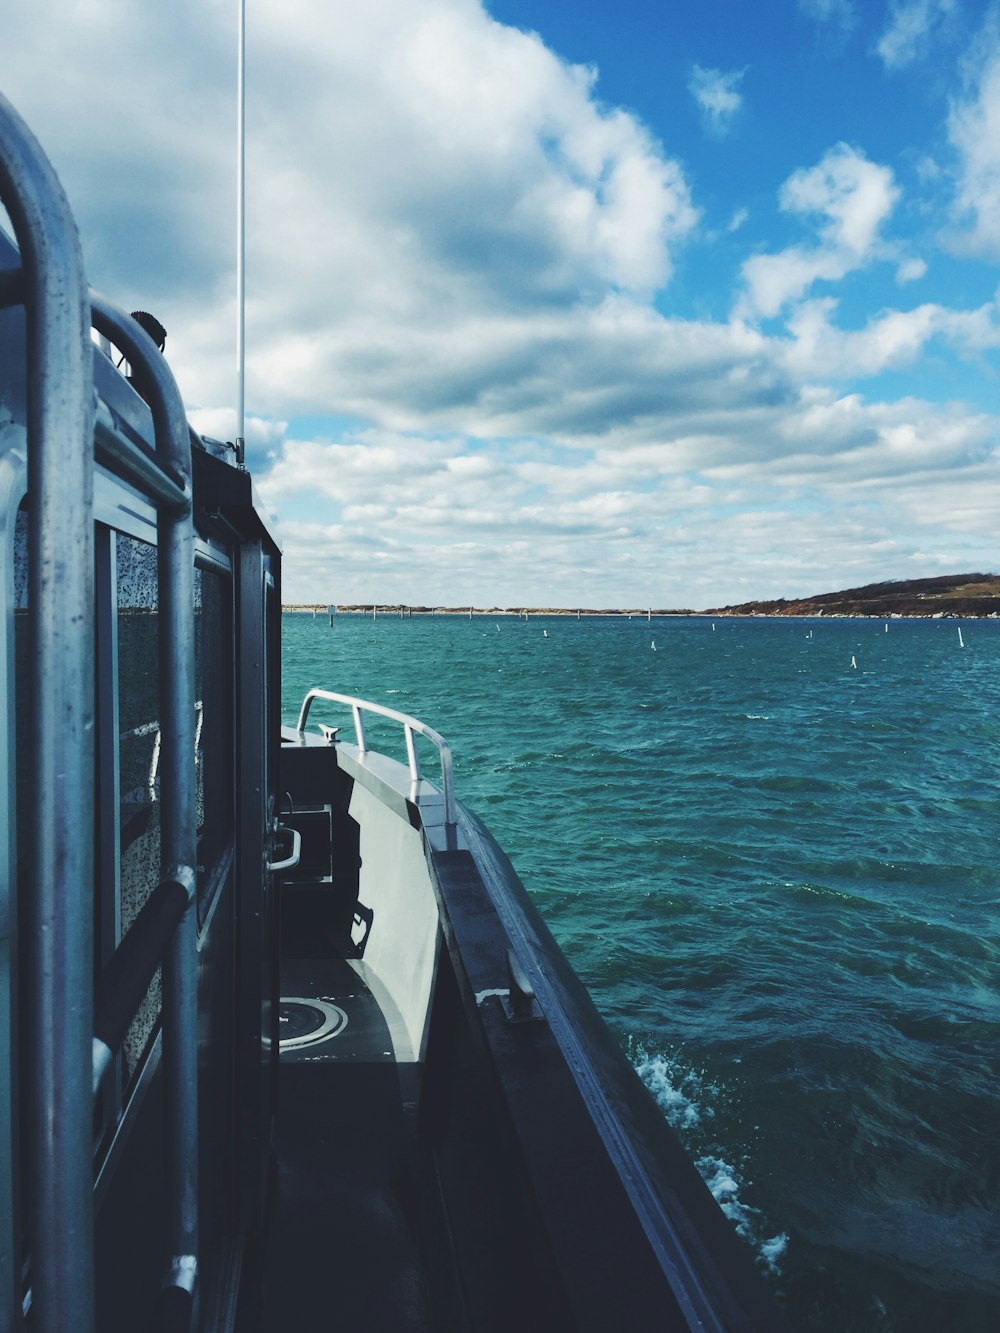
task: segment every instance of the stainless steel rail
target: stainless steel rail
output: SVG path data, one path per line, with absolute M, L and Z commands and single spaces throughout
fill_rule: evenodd
M 33 882 L 24 905 L 30 1003 L 24 1006 L 29 1027 L 27 1072 L 31 1133 L 26 1180 L 31 1235 L 33 1327 L 43 1333 L 72 1328 L 88 1333 L 94 1328 L 92 1133 L 93 913 L 94 660 L 93 378 L 89 303 L 78 234 L 65 194 L 41 147 L 10 103 L 0 96 L 0 197 L 8 212 L 22 258 L 27 346 L 29 533 L 29 628 L 33 679 L 39 683 L 31 712 L 32 781 L 29 855 Z
M 92 1157 L 93 1089 L 109 1046 L 94 1031 L 93 923 L 94 827 L 94 455 L 97 450 L 115 471 L 157 505 L 160 698 L 161 882 L 187 895 L 163 955 L 163 1030 L 169 1247 L 163 1296 L 172 1313 L 190 1317 L 197 1271 L 197 995 L 195 829 L 194 577 L 190 431 L 175 381 L 155 344 L 130 315 L 88 292 L 76 227 L 64 193 L 40 146 L 10 104 L 0 95 L 0 198 L 11 220 L 20 252 L 22 279 L 6 278 L 0 297 L 24 299 L 27 342 L 29 546 L 29 630 L 35 692 L 32 709 L 31 866 L 31 892 L 24 895 L 27 975 L 29 1142 L 26 1184 L 31 1260 L 32 1328 L 41 1333 L 93 1333 L 95 1316 Z M 155 457 L 128 441 L 95 436 L 92 325 L 125 353 L 153 413 Z M 115 1041 L 127 996 L 104 993 L 107 1035 Z M 133 940 L 117 971 L 144 971 L 146 948 Z M 0 1301 L 7 1303 L 17 1281 L 7 1272 L 0 1283 Z M 0 1310 L 0 1327 L 6 1327 L 9 1310 Z
M 319 699 L 340 704 L 352 708 L 357 746 L 362 756 L 368 751 L 363 716 L 365 712 L 378 715 L 403 725 L 410 775 L 414 784 L 421 779 L 421 773 L 414 738 L 420 734 L 437 748 L 441 769 L 441 784 L 447 825 L 455 825 L 457 814 L 453 783 L 451 750 L 447 741 L 435 730 L 413 717 L 382 705 L 355 697 L 315 688 L 308 692 L 303 701 L 296 729 L 300 734 L 304 732 L 313 700 Z

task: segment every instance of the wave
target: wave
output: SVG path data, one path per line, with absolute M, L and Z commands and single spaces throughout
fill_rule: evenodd
M 637 1072 L 663 1112 L 668 1122 L 688 1143 L 689 1149 L 699 1136 L 694 1133 L 715 1120 L 714 1101 L 720 1097 L 719 1085 L 675 1055 L 649 1055 L 639 1045 L 633 1057 Z M 742 1196 L 747 1187 L 745 1168 L 737 1168 L 725 1159 L 723 1146 L 715 1145 L 713 1149 L 695 1156 L 695 1165 L 725 1215 L 755 1251 L 759 1261 L 773 1275 L 781 1274 L 780 1260 L 787 1251 L 789 1240 L 787 1231 L 767 1236 L 768 1227 L 761 1211 L 747 1203 Z

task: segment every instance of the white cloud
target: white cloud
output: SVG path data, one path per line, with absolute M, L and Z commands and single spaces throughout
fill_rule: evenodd
M 798 0 L 799 10 L 817 22 L 830 24 L 840 28 L 849 29 L 853 27 L 856 21 L 857 13 L 853 0 Z
M 898 198 L 898 192 L 891 170 L 873 163 L 857 150 L 841 142 L 828 152 L 817 166 L 795 172 L 783 185 L 780 194 L 781 208 L 802 215 L 814 215 L 827 219 L 820 231 L 820 240 L 827 248 L 842 252 L 863 262 L 877 238 L 878 229 L 891 212 Z
M 901 69 L 928 55 L 935 30 L 956 12 L 955 0 L 892 0 L 889 10 L 888 23 L 875 48 L 887 69 Z
M 919 257 L 912 257 L 901 262 L 896 270 L 896 281 L 901 285 L 920 280 L 926 275 L 928 267 L 926 261 Z
M 255 9 L 250 23 L 248 437 L 265 500 L 279 513 L 290 599 L 571 603 L 689 605 L 736 600 L 732 579 L 744 578 L 746 596 L 820 589 L 880 574 L 887 560 L 956 550 L 980 521 L 996 419 L 913 399 L 889 405 L 865 401 L 849 380 L 914 363 L 931 342 L 977 356 L 998 346 L 996 304 L 959 312 L 928 302 L 911 311 L 882 310 L 850 331 L 836 328 L 836 306 L 811 292 L 879 259 L 892 260 L 900 281 L 916 280 L 918 264 L 881 239 L 899 194 L 891 171 L 843 144 L 787 181 L 778 199 L 785 214 L 812 227 L 807 239 L 746 263 L 740 316 L 727 323 L 670 316 L 671 278 L 699 219 L 684 167 L 633 115 L 600 103 L 596 71 L 563 62 L 535 37 L 496 23 L 475 0 L 294 1 Z M 54 155 L 78 214 L 92 279 L 123 304 L 155 309 L 168 327 L 170 356 L 201 430 L 228 439 L 233 431 L 232 327 L 232 95 L 218 71 L 232 68 L 233 17 L 228 0 L 180 0 L 173 8 L 40 0 L 18 16 L 20 38 L 0 48 L 0 78 Z M 739 104 L 738 76 L 716 85 L 720 126 Z M 970 175 L 985 78 L 967 97 Z M 740 209 L 713 245 L 740 246 L 747 213 Z M 789 312 L 786 332 L 768 337 L 750 319 Z M 826 4 L 825 21 L 847 21 L 851 7 Z M 116 79 L 93 78 L 114 49 Z M 932 503 L 947 480 L 948 510 Z M 964 146 L 960 106 L 951 133 Z
M 783 211 L 820 220 L 816 245 L 791 247 L 778 253 L 751 257 L 742 267 L 746 292 L 739 308 L 744 315 L 773 316 L 804 295 L 816 280 L 836 281 L 869 262 L 876 251 L 880 228 L 890 215 L 900 194 L 890 169 L 872 162 L 857 150 L 841 142 L 829 151 L 817 166 L 795 172 L 782 186 L 778 200 Z
M 633 115 L 597 104 L 594 71 L 560 61 L 538 38 L 494 22 L 474 0 L 375 0 L 363 7 L 292 0 L 254 10 L 248 31 L 248 393 L 259 407 L 275 413 L 332 406 L 337 386 L 426 337 L 433 343 L 468 320 L 495 320 L 501 343 L 505 325 L 621 291 L 646 296 L 670 281 L 676 254 L 698 221 L 684 172 Z M 171 357 L 191 398 L 218 402 L 233 383 L 227 332 L 234 326 L 230 280 L 233 94 L 218 72 L 232 67 L 233 16 L 229 4 L 181 2 L 181 11 L 130 10 L 111 0 L 98 14 L 90 4 L 70 5 L 55 23 L 42 4 L 23 14 L 21 42 L 0 52 L 0 75 L 53 153 L 80 218 L 93 281 L 121 299 L 157 309 L 171 334 Z M 109 44 L 116 50 L 116 79 L 94 80 Z M 306 386 L 298 403 L 289 389 L 295 381 Z
M 922 182 L 928 184 L 940 180 L 944 174 L 941 166 L 934 158 L 922 153 L 915 161 L 915 169 L 918 179 Z
M 837 304 L 832 298 L 822 298 L 802 303 L 787 321 L 791 338 L 786 345 L 784 361 L 792 375 L 811 378 L 858 379 L 914 364 L 933 338 L 955 349 L 961 355 L 969 358 L 1000 347 L 1000 304 L 997 299 L 975 309 L 960 311 L 929 302 L 908 310 L 884 310 L 871 317 L 861 329 L 844 330 L 836 327 L 832 320 Z
M 954 246 L 961 251 L 994 260 L 1000 257 L 1000 36 L 992 23 L 987 28 L 975 62 L 970 65 L 965 95 L 953 102 L 948 119 L 949 139 L 958 156 L 954 211 L 960 229 L 952 239 Z
M 722 138 L 732 130 L 733 122 L 743 106 L 743 97 L 739 87 L 745 74 L 746 69 L 724 72 L 716 69 L 704 68 L 696 64 L 692 67 L 688 81 L 688 89 L 697 102 L 705 130 L 715 137 Z

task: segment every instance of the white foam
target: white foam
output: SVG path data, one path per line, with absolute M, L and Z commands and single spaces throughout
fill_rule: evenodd
M 788 1245 L 788 1235 L 785 1231 L 771 1238 L 760 1243 L 758 1248 L 760 1255 L 772 1273 L 777 1273 L 781 1272 L 778 1260 L 784 1255 Z
M 783 1232 L 770 1237 L 765 1236 L 765 1221 L 759 1210 L 744 1202 L 740 1196 L 747 1183 L 740 1171 L 726 1161 L 706 1131 L 715 1113 L 712 1103 L 720 1100 L 720 1088 L 700 1072 L 688 1066 L 676 1055 L 651 1055 L 637 1042 L 631 1052 L 636 1070 L 662 1110 L 669 1124 L 680 1133 L 692 1155 L 702 1149 L 702 1155 L 696 1157 L 695 1164 L 722 1210 L 738 1232 L 756 1251 L 759 1260 L 773 1274 L 780 1273 L 779 1260 L 788 1248 L 788 1234 Z
M 696 1165 L 721 1209 L 733 1224 L 738 1233 L 755 1248 L 759 1257 L 772 1273 L 780 1273 L 779 1259 L 787 1250 L 788 1234 L 783 1232 L 769 1238 L 763 1236 L 760 1211 L 743 1202 L 739 1196 L 745 1183 L 738 1170 L 718 1156 L 706 1155 L 696 1160 Z
M 750 1241 L 754 1240 L 752 1225 L 755 1211 L 739 1199 L 739 1192 L 743 1183 L 735 1168 L 716 1156 L 708 1155 L 698 1159 L 696 1165 L 714 1197 L 726 1215 L 734 1224 L 738 1232 Z
M 698 1099 L 715 1092 L 714 1087 L 706 1087 L 696 1071 L 682 1069 L 672 1058 L 661 1055 L 650 1057 L 640 1051 L 640 1059 L 636 1066 L 637 1072 L 660 1106 L 672 1127 L 689 1129 L 699 1124 L 703 1114 L 714 1115 L 711 1107 L 703 1108 Z

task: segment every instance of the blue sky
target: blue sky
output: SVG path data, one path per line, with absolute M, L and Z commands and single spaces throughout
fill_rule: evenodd
M 1000 231 L 1000 20 L 996 6 L 949 0 L 702 0 L 697 4 L 444 0 L 248 0 L 248 439 L 258 482 L 284 539 L 288 601 L 707 607 L 759 596 L 800 595 L 878 579 L 997 568 Z M 180 0 L 168 10 L 110 0 L 0 0 L 8 40 L 0 54 L 0 83 L 48 147 L 78 213 L 91 281 L 121 303 L 155 309 L 169 330 L 167 350 L 196 423 L 209 434 L 233 435 L 233 161 L 235 6 L 232 0 Z

